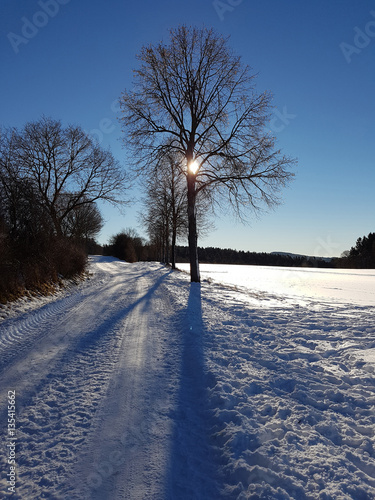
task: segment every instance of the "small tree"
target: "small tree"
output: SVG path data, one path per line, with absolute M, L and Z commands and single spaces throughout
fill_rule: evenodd
M 263 204 L 269 207 L 279 202 L 278 192 L 290 179 L 292 175 L 289 169 L 295 160 L 282 155 L 275 147 L 275 139 L 266 131 L 265 126 L 270 117 L 270 93 L 255 93 L 254 76 L 228 46 L 228 40 L 208 29 L 181 27 L 171 31 L 169 43 L 144 46 L 138 57 L 141 65 L 135 72 L 134 90 L 130 92 L 125 91 L 120 101 L 126 142 L 136 160 L 134 166 L 138 173 L 150 174 L 150 168 L 157 159 L 174 152 L 183 158 L 187 181 L 187 193 L 191 281 L 200 281 L 197 247 L 197 225 L 196 202 L 198 193 L 209 192 L 220 204 L 226 199 L 242 218 L 246 218 L 248 208 L 259 210 Z
M 62 229 L 64 236 L 78 240 L 87 241 L 94 238 L 99 233 L 103 226 L 103 219 L 99 210 L 96 204 L 92 202 L 93 203 L 88 203 L 79 205 L 74 209 L 70 211 L 64 219 L 62 225 Z
M 186 212 L 187 208 L 186 193 L 186 181 L 181 169 L 181 160 L 174 155 L 167 155 L 163 160 L 154 173 L 146 182 L 146 189 L 147 193 L 144 202 L 145 210 L 141 217 L 144 224 L 146 225 L 149 236 L 152 243 L 159 247 L 161 260 L 167 263 L 171 262 L 173 270 L 175 267 L 175 249 L 178 236 L 186 235 L 187 229 L 187 225 Z

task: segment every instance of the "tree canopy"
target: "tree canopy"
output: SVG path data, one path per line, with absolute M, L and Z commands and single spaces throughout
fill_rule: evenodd
M 17 181 L 27 185 L 33 190 L 35 201 L 42 209 L 51 222 L 57 234 L 63 234 L 63 228 L 69 226 L 68 220 L 78 216 L 78 209 L 81 220 L 84 211 L 82 207 L 91 205 L 91 214 L 93 214 L 92 204 L 101 199 L 113 203 L 123 202 L 123 195 L 126 188 L 126 175 L 110 151 L 102 148 L 96 143 L 78 126 L 63 127 L 60 121 L 42 116 L 40 120 L 28 123 L 20 130 L 14 128 L 3 131 L 0 143 L 0 171 L 3 190 L 9 203 L 11 190 Z M 86 207 L 85 214 L 90 211 Z
M 138 57 L 141 66 L 134 73 L 134 88 L 130 91 L 124 91 L 120 100 L 125 140 L 134 161 L 134 168 L 140 173 L 149 174 L 151 165 L 159 164 L 162 158 L 173 151 L 182 158 L 181 167 L 186 173 L 189 229 L 189 245 L 191 252 L 192 280 L 199 281 L 199 272 L 197 266 L 197 244 L 195 204 L 197 194 L 203 191 L 210 192 L 211 197 L 219 204 L 229 202 L 236 212 L 245 219 L 250 215 L 249 208 L 258 211 L 262 206 L 271 207 L 279 202 L 279 191 L 294 176 L 290 170 L 296 161 L 282 154 L 276 147 L 275 139 L 266 127 L 271 111 L 271 95 L 267 92 L 257 93 L 255 89 L 255 75 L 229 47 L 228 39 L 216 33 L 211 29 L 181 26 L 170 32 L 169 41 L 143 47 Z

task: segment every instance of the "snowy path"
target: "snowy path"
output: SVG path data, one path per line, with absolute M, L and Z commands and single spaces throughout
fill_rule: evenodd
M 130 267 L 126 264 L 98 259 L 93 280 L 68 297 L 5 323 L 0 329 L 0 344 L 2 367 L 0 378 L 2 422 L 6 422 L 4 404 L 8 390 L 15 389 L 17 396 L 17 461 L 18 473 L 17 492 L 20 498 L 163 498 L 164 479 L 161 475 L 167 467 L 168 450 L 162 450 L 171 435 L 168 399 L 172 389 L 176 355 L 169 344 L 171 333 L 170 320 L 172 308 L 167 295 L 159 290 L 169 271 L 157 265 L 138 264 Z M 6 471 L 5 454 L 1 454 L 2 466 Z
M 155 263 L 126 264 L 112 259 L 95 257 L 91 261 L 92 278 L 61 297 L 38 303 L 0 323 L 0 460 L 2 468 L 0 498 L 5 497 L 8 486 L 4 472 L 9 471 L 6 447 L 7 391 L 15 389 L 17 410 L 16 439 L 17 494 L 8 498 L 73 500 L 108 499 L 196 500 L 237 499 L 374 499 L 375 495 L 375 351 L 374 307 L 314 300 L 294 301 L 281 296 L 205 282 L 191 285 L 186 274 L 173 273 Z

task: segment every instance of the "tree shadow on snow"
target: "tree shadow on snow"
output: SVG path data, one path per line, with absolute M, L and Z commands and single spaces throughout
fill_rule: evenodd
M 169 500 L 176 499 L 197 499 L 211 500 L 219 498 L 219 489 L 215 480 L 216 473 L 214 465 L 215 461 L 213 450 L 209 443 L 209 424 L 211 420 L 207 403 L 207 396 L 205 366 L 203 345 L 205 328 L 202 316 L 201 287 L 200 283 L 191 283 L 186 313 L 182 316 L 180 328 L 181 334 L 181 360 L 180 383 L 175 418 L 175 426 L 170 459 L 168 487 L 165 498 Z

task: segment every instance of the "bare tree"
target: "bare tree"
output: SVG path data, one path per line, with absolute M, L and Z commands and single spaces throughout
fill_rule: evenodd
M 104 199 L 114 202 L 123 188 L 121 184 L 124 177 L 117 163 L 109 152 L 102 150 L 85 136 L 79 128 L 70 127 L 63 129 L 60 123 L 44 118 L 38 122 L 28 124 L 23 130 L 9 129 L 0 131 L 0 301 L 6 301 L 23 293 L 25 289 L 45 290 L 62 276 L 69 277 L 82 273 L 86 264 L 86 255 L 83 245 L 88 248 L 89 239 L 99 231 L 103 222 L 95 200 Z
M 20 165 L 17 160 L 16 133 L 15 129 L 11 129 L 6 131 L 0 130 L 0 210 L 2 218 L 7 228 L 7 232 L 13 240 L 38 239 L 42 234 L 48 236 L 52 230 L 51 221 L 41 204 L 41 198 L 32 180 L 22 175 Z
M 191 281 L 200 282 L 197 247 L 196 200 L 199 192 L 208 192 L 221 203 L 224 195 L 241 217 L 245 218 L 249 207 L 257 211 L 264 205 L 271 207 L 279 202 L 278 192 L 291 178 L 293 174 L 289 170 L 296 160 L 284 156 L 275 146 L 275 140 L 265 128 L 270 117 L 271 95 L 266 92 L 259 94 L 255 92 L 254 75 L 229 48 L 227 39 L 208 29 L 181 27 L 171 31 L 169 43 L 160 43 L 143 47 L 138 57 L 141 64 L 135 72 L 134 90 L 130 92 L 125 91 L 120 99 L 125 140 L 135 160 L 134 167 L 141 173 L 149 173 L 151 165 L 167 154 L 174 152 L 184 159 L 187 181 L 187 190 Z
M 159 250 L 160 257 L 163 262 L 172 264 L 172 269 L 176 269 L 176 246 L 178 238 L 186 237 L 188 233 L 186 169 L 181 168 L 183 159 L 175 153 L 171 153 L 164 156 L 157 162 L 153 174 L 146 178 L 146 190 L 147 194 L 144 203 L 145 210 L 140 218 L 147 227 L 149 236 L 153 243 Z M 209 219 L 211 201 L 208 196 L 203 196 L 198 192 L 197 215 L 197 235 L 206 234 L 213 226 Z
M 174 154 L 166 155 L 155 170 L 153 175 L 146 180 L 146 197 L 144 201 L 145 210 L 141 217 L 143 222 L 146 226 L 150 238 L 157 247 L 159 247 L 161 260 L 168 264 L 171 262 L 173 270 L 176 266 L 175 253 L 177 238 L 187 234 L 187 220 L 186 213 L 187 209 L 186 188 L 186 182 L 180 165 L 181 159 Z
M 82 240 L 86 241 L 90 239 L 94 239 L 97 234 L 99 233 L 103 226 L 104 221 L 98 208 L 94 202 L 81 204 L 69 212 L 63 221 L 62 228 L 64 236 L 78 240 Z
M 126 176 L 117 161 L 109 150 L 104 150 L 77 126 L 70 126 L 63 128 L 61 122 L 44 117 L 38 121 L 28 123 L 21 131 L 13 130 L 7 133 L 7 144 L 3 145 L 3 153 L 1 162 L 3 169 L 9 178 L 17 178 L 29 182 L 37 193 L 38 201 L 50 218 L 56 234 L 62 236 L 69 220 L 80 210 L 81 219 L 84 212 L 82 206 L 92 206 L 98 200 L 104 200 L 113 203 L 123 203 L 122 197 L 127 185 Z
M 170 208 L 170 199 L 167 190 L 167 186 L 163 184 L 150 183 L 147 189 L 147 193 L 144 202 L 145 211 L 141 215 L 141 220 L 145 226 L 147 231 L 150 243 L 155 248 L 157 257 L 160 261 L 168 264 L 170 260 L 171 238 L 171 228 L 172 226 Z

